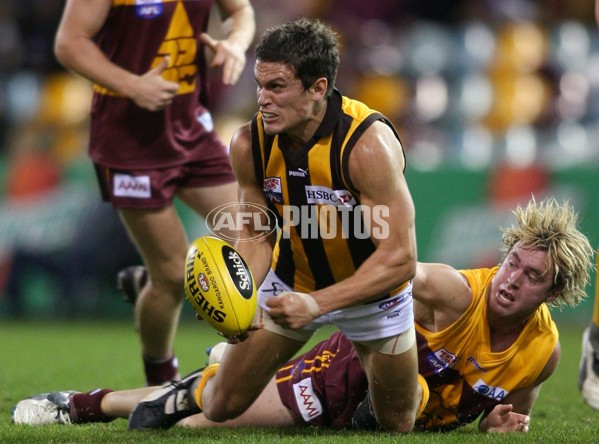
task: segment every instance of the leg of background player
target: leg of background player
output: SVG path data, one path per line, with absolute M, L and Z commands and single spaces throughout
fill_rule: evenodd
M 582 340 L 582 353 L 579 371 L 579 386 L 583 399 L 592 407 L 599 410 L 599 273 L 596 276 L 593 315 L 589 326 L 585 329 Z M 599 254 L 597 254 L 597 263 L 599 269 Z

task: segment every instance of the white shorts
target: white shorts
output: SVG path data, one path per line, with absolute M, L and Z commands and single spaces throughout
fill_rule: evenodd
M 258 308 L 255 321 L 263 324 L 266 329 L 290 338 L 304 342 L 308 340 L 319 327 L 328 324 L 336 325 L 350 340 L 367 344 L 371 341 L 376 341 L 397 336 L 405 332 L 409 333 L 407 337 L 411 338 L 414 322 L 412 292 L 412 282 L 408 283 L 399 293 L 392 295 L 387 299 L 333 311 L 314 319 L 310 324 L 298 329 L 288 329 L 275 324 L 268 314 L 267 300 L 284 292 L 295 291 L 280 280 L 271 269 L 258 290 Z

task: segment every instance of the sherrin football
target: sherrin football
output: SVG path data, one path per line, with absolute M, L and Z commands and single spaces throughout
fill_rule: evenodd
M 249 268 L 238 252 L 223 240 L 210 236 L 203 236 L 192 242 L 188 250 L 185 266 L 185 294 L 195 311 L 215 329 L 227 336 L 236 336 L 246 331 L 250 326 L 257 308 L 257 293 L 255 284 Z

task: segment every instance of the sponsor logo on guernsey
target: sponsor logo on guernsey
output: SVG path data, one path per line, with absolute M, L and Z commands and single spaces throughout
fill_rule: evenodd
M 476 392 L 488 398 L 493 399 L 499 401 L 503 400 L 509 392 L 502 388 L 488 385 L 481 379 L 480 379 L 474 384 L 473 388 Z
M 473 356 L 469 356 L 467 360 L 467 361 L 471 363 L 475 368 L 484 373 L 486 373 L 486 371 L 476 360 Z
M 163 0 L 135 0 L 136 10 L 136 14 L 141 18 L 146 19 L 150 19 L 155 18 L 163 14 Z
M 433 353 L 427 355 L 426 359 L 429 364 L 434 370 L 437 375 L 446 369 L 453 367 L 457 361 L 455 354 L 451 353 L 445 349 L 441 348 Z
M 305 187 L 307 202 L 310 204 L 322 204 L 336 206 L 352 206 L 356 204 L 356 199 L 348 190 L 333 190 L 327 187 L 321 186 L 307 186 Z
M 383 302 L 379 304 L 379 309 L 384 310 L 388 310 L 395 306 L 399 304 L 404 300 L 404 296 L 402 295 L 392 299 L 383 301 Z
M 263 191 L 265 196 L 270 203 L 274 203 L 283 204 L 283 197 L 281 185 L 281 178 L 279 177 L 272 176 L 264 178 L 263 183 Z
M 222 246 L 222 255 L 230 276 L 239 293 L 246 299 L 250 299 L 253 293 L 253 281 L 249 270 L 246 264 L 237 251 L 228 246 Z
M 147 198 L 151 198 L 150 176 L 132 176 L 124 174 L 115 174 L 113 180 L 113 192 L 115 196 L 120 197 Z
M 293 389 L 298 407 L 303 419 L 307 422 L 323 414 L 322 404 L 314 392 L 312 385 L 311 379 L 307 378 L 293 385 Z
M 288 175 L 294 177 L 303 177 L 301 178 L 307 177 L 308 173 L 308 169 L 297 168 L 296 172 L 292 170 L 288 171 Z

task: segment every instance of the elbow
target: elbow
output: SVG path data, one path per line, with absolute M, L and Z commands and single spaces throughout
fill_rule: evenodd
M 405 248 L 401 257 L 402 262 L 406 271 L 406 273 L 409 277 L 409 279 L 413 279 L 415 277 L 417 268 L 417 251 L 415 246 L 409 248 Z
M 71 40 L 61 36 L 59 32 L 54 42 L 53 51 L 56 59 L 62 66 L 68 67 L 71 53 L 73 52 L 72 47 Z
M 416 253 L 410 250 L 409 251 L 399 252 L 395 258 L 393 267 L 396 271 L 397 281 L 398 279 L 398 285 L 411 280 L 416 276 L 417 262 Z
M 405 281 L 412 280 L 416 275 L 416 262 L 415 257 L 414 259 L 407 262 L 404 267 L 405 273 Z
M 65 61 L 67 58 L 68 51 L 67 46 L 63 41 L 57 38 L 55 41 L 53 50 L 56 58 L 58 62 L 62 64 L 63 66 L 65 65 Z

